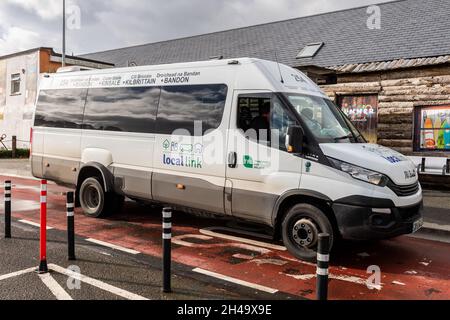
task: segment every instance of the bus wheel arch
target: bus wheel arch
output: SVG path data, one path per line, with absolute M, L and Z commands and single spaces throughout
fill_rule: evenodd
M 283 238 L 283 234 L 282 230 L 283 226 L 283 222 L 289 213 L 295 206 L 303 204 L 313 207 L 311 210 L 317 209 L 322 212 L 329 222 L 335 241 L 339 239 L 340 235 L 335 215 L 331 206 L 332 201 L 325 196 L 315 193 L 304 192 L 300 193 L 297 191 L 286 194 L 280 198 L 276 205 L 275 209 L 273 222 L 274 228 L 274 238 L 278 240 Z M 316 214 L 321 215 L 318 211 Z
M 121 205 L 123 202 L 123 196 L 117 195 L 114 192 L 114 178 L 111 172 L 107 168 L 100 164 L 96 163 L 86 163 L 80 170 L 77 181 L 76 192 L 76 203 L 77 207 L 82 207 L 85 214 L 91 217 L 103 217 L 110 213 L 116 209 L 120 209 Z M 98 207 L 98 211 L 90 207 L 94 207 L 92 199 L 92 194 L 98 192 L 96 196 L 101 203 Z

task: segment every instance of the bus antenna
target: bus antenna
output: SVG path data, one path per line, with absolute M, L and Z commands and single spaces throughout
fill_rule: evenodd
M 284 80 L 282 75 L 280 66 L 276 50 L 275 52 L 275 56 L 278 68 L 279 74 L 280 74 L 281 82 L 282 83 L 284 84 Z

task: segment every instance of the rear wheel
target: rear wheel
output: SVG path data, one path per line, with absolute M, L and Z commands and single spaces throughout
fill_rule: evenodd
M 100 179 L 96 177 L 91 177 L 84 180 L 80 186 L 79 195 L 79 199 L 81 207 L 85 215 L 90 217 L 99 218 L 104 217 L 120 209 L 124 198 L 113 193 L 105 193 L 103 185 Z
M 330 236 L 330 250 L 332 246 L 334 235 L 333 228 L 327 216 L 318 208 L 309 204 L 299 204 L 292 207 L 285 216 L 282 225 L 282 235 L 284 243 L 289 252 L 299 259 L 314 262 L 317 255 L 318 237 L 320 233 L 328 233 Z

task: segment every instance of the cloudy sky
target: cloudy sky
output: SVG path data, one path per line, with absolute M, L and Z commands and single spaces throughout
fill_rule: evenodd
M 172 39 L 251 25 L 355 7 L 390 1 L 389 0 L 184 0 L 67 0 L 69 29 L 67 33 L 67 52 L 77 54 L 87 53 L 146 43 Z M 0 0 L 0 55 L 42 46 L 54 47 L 60 53 L 61 43 L 62 0 Z M 77 10 L 80 14 L 78 20 Z

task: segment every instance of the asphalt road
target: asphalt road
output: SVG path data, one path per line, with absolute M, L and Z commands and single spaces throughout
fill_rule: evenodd
M 175 264 L 173 269 L 172 286 L 173 292 L 167 295 L 161 291 L 162 274 L 161 269 L 161 258 L 143 255 L 133 255 L 87 242 L 82 238 L 77 238 L 76 252 L 78 257 L 77 261 L 67 261 L 66 233 L 59 230 L 48 230 L 48 265 L 50 270 L 49 274 L 70 299 L 79 300 L 112 300 L 135 299 L 183 299 L 192 300 L 213 299 L 217 300 L 254 299 L 274 299 L 272 295 L 219 281 L 213 281 L 208 277 L 200 276 L 191 272 L 183 266 Z M 13 239 L 4 239 L 3 234 L 4 226 L 2 213 L 0 219 L 0 229 L 2 233 L 0 241 L 0 300 L 54 300 L 62 297 L 54 293 L 52 289 L 57 291 L 58 285 L 47 286 L 40 276 L 33 270 L 39 265 L 39 228 L 15 220 L 12 224 L 13 232 Z M 64 273 L 69 268 L 89 278 L 87 283 L 81 282 L 79 286 L 76 278 Z M 288 295 L 281 295 L 277 298 L 290 299 Z M 13 275 L 19 272 L 27 272 L 23 274 Z
M 76 211 L 77 255 L 81 273 L 150 299 L 246 299 L 268 299 L 315 298 L 315 265 L 295 259 L 280 243 L 264 238 L 263 229 L 258 226 L 242 224 L 235 221 L 202 218 L 182 213 L 174 213 L 173 259 L 175 263 L 175 293 L 169 296 L 162 295 L 159 289 L 161 274 L 161 212 L 159 207 L 144 206 L 128 201 L 122 212 L 103 219 L 90 219 Z M 450 299 L 450 244 L 404 236 L 390 240 L 368 243 L 341 242 L 331 254 L 329 293 L 331 299 Z M 0 239 L 0 253 L 8 257 L 0 262 L 0 276 L 37 265 L 37 228 L 20 221 L 39 223 L 39 181 L 27 179 L 13 178 L 13 214 L 15 221 L 13 228 L 13 240 Z M 50 230 L 49 261 L 64 268 L 70 265 L 65 259 L 65 195 L 66 189 L 50 184 L 48 195 L 48 225 L 56 229 Z M 31 273 L 19 277 L 0 281 L 0 298 L 12 298 L 26 294 L 31 281 L 37 281 L 36 286 L 45 291 L 46 287 L 39 278 L 30 281 Z M 370 266 L 378 266 L 381 271 L 381 285 L 374 289 L 368 288 L 366 282 L 370 275 L 367 271 Z M 109 298 L 88 285 L 85 293 L 84 284 L 82 292 L 68 293 L 75 298 Z M 136 254 L 125 253 L 88 242 L 87 237 L 127 250 L 132 249 Z M 63 286 L 68 277 L 54 273 L 55 280 Z M 0 182 L 9 178 L 0 175 Z

